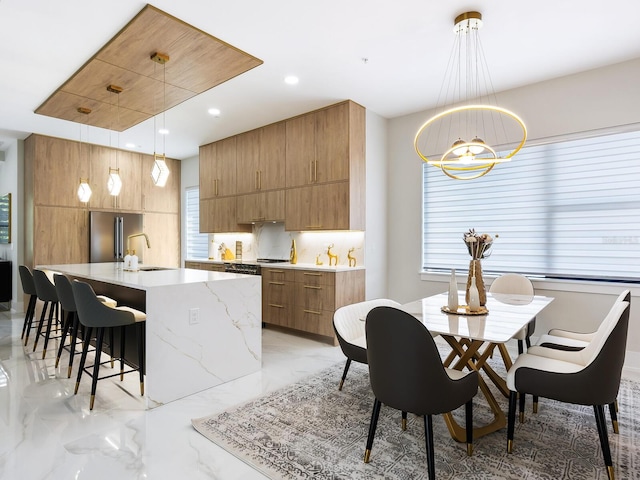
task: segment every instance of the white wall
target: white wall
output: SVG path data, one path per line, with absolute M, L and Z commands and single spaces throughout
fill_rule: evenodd
M 2 145 L 6 160 L 0 162 L 0 196 L 11 192 L 12 200 L 12 230 L 11 234 L 12 239 L 10 244 L 0 244 L 0 259 L 12 261 L 12 296 L 11 309 L 18 311 L 22 311 L 22 291 L 18 271 L 18 266 L 22 261 L 21 249 L 17 246 L 22 244 L 23 239 L 22 220 L 23 216 L 22 212 L 23 206 L 23 172 L 21 166 L 23 162 L 17 160 L 23 157 L 22 141 L 14 140 L 5 140 L 6 146 Z
M 198 155 L 181 161 L 181 207 L 183 211 L 181 213 L 181 245 L 180 266 L 184 266 L 184 260 L 186 256 L 186 246 L 187 244 L 185 236 L 186 232 L 186 216 L 184 210 L 186 207 L 186 195 L 185 193 L 187 188 L 199 185 L 199 159 Z
M 530 141 L 550 137 L 621 125 L 640 123 L 640 91 L 635 84 L 640 75 L 640 58 L 632 61 L 536 84 L 500 93 L 498 102 L 520 115 L 528 126 Z M 388 140 L 389 144 L 388 255 L 388 297 L 403 302 L 446 290 L 447 277 L 430 276 L 424 280 L 420 276 L 422 252 L 422 164 L 413 148 L 413 138 L 417 130 L 429 116 L 431 112 L 421 112 L 389 120 Z M 548 326 L 559 322 L 579 330 L 590 330 L 598 323 L 623 286 L 585 285 L 546 282 L 536 285 L 537 293 L 557 298 L 538 318 L 537 335 L 544 333 Z M 632 307 L 628 344 L 627 366 L 640 367 L 640 312 Z M 633 303 L 639 302 L 640 289 L 632 287 Z

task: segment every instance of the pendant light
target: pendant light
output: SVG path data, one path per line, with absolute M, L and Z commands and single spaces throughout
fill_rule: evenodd
M 118 196 L 121 190 L 122 186 L 122 182 L 119 174 L 118 149 L 116 149 L 116 168 L 109 167 L 109 175 L 107 183 L 108 190 L 111 196 Z M 117 123 L 116 128 L 119 129 L 119 94 L 124 90 L 120 87 L 115 85 L 108 85 L 107 88 L 108 91 L 117 95 Z M 119 139 L 119 133 L 118 136 Z
M 166 158 L 165 153 L 159 154 L 155 153 L 156 137 L 156 116 L 154 116 L 154 163 L 151 174 L 153 181 L 156 186 L 163 187 L 166 185 L 170 172 L 166 162 Z M 169 55 L 156 52 L 151 56 L 151 60 L 162 65 L 163 67 L 163 102 L 162 125 L 160 132 L 163 137 L 163 152 L 166 152 L 165 143 L 165 138 L 169 132 L 166 128 L 165 122 L 166 108 L 166 64 L 170 59 Z
M 419 157 L 428 164 L 441 169 L 443 173 L 454 179 L 467 180 L 478 178 L 488 173 L 496 164 L 509 161 L 523 146 L 527 137 L 526 126 L 520 117 L 505 108 L 498 106 L 480 40 L 479 31 L 483 24 L 481 12 L 465 12 L 454 19 L 454 31 L 456 38 L 436 109 L 437 113 L 426 121 L 417 132 L 414 141 L 414 147 Z
M 78 200 L 84 203 L 88 203 L 92 194 L 92 191 L 88 182 L 88 178 L 82 178 L 81 176 L 79 186 L 77 192 Z M 79 160 L 82 161 L 82 124 L 80 124 L 80 139 L 78 147 L 79 153 Z M 80 113 L 87 114 L 91 113 L 91 109 L 81 107 L 76 110 Z

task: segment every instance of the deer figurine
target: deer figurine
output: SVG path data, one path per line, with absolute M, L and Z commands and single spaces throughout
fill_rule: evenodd
M 331 250 L 334 246 L 334 244 L 330 244 L 327 250 L 327 254 L 329 258 L 329 266 L 331 266 L 335 260 L 335 266 L 339 265 L 338 264 L 338 255 L 331 252 Z
M 349 249 L 347 256 L 349 262 L 349 266 L 351 267 L 355 267 L 356 265 L 356 258 L 352 255 L 353 251 L 354 253 L 355 247 L 353 247 Z

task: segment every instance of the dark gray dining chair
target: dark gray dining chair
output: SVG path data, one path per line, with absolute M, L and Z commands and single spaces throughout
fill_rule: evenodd
M 446 413 L 465 405 L 467 454 L 471 455 L 473 442 L 472 400 L 478 389 L 478 375 L 477 371 L 465 372 L 444 367 L 434 340 L 426 327 L 413 316 L 401 310 L 391 307 L 376 307 L 369 312 L 366 319 L 367 358 L 369 367 L 371 385 L 375 398 L 364 458 L 365 463 L 369 462 L 378 419 L 382 404 L 406 412 L 410 412 L 424 417 L 428 475 L 430 480 L 435 479 L 435 466 L 432 415 Z
M 43 348 L 42 359 L 46 357 L 47 348 L 50 338 L 53 325 L 57 326 L 60 321 L 59 316 L 59 302 L 56 289 L 54 285 L 44 271 L 37 269 L 33 270 L 33 277 L 38 299 L 43 302 L 43 307 L 40 320 L 37 330 L 32 352 L 35 352 L 38 344 L 39 338 L 44 336 L 44 344 Z M 47 310 L 50 312 L 46 321 L 46 330 L 44 327 Z
M 619 302 L 614 305 L 589 345 L 580 351 L 561 351 L 532 346 L 529 352 L 519 356 L 507 374 L 507 385 L 510 391 L 507 433 L 507 451 L 511 454 L 513 447 L 516 403 L 519 393 L 521 399 L 519 403 L 521 418 L 524 414 L 524 406 L 523 395 L 530 394 L 567 403 L 593 406 L 598 434 L 609 479 L 614 480 L 614 473 L 603 407 L 615 401 L 618 393 L 625 354 L 629 317 L 629 302 Z
M 32 273 L 26 265 L 19 265 L 19 271 L 22 287 L 24 294 L 29 295 L 29 300 L 27 309 L 25 313 L 25 317 L 22 330 L 21 339 L 24 339 L 26 334 L 25 345 L 28 341 L 30 331 L 33 325 L 33 319 L 35 315 L 37 298 L 37 293 Z

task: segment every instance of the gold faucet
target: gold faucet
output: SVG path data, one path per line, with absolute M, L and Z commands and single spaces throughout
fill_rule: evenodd
M 151 248 L 148 236 L 144 233 L 136 233 L 138 234 L 133 234 L 128 236 L 127 239 L 127 250 L 131 250 L 130 247 L 130 239 L 136 237 L 140 236 L 144 236 L 146 240 L 147 248 Z

